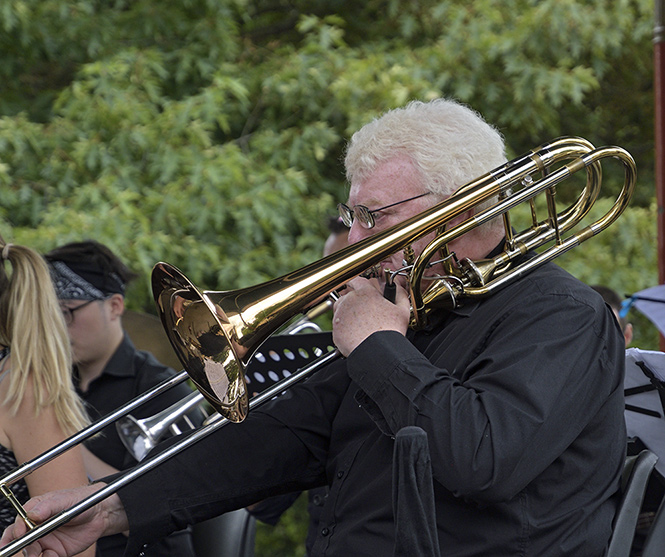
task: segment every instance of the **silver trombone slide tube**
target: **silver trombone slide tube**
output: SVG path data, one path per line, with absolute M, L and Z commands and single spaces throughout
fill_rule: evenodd
M 214 420 L 204 427 L 198 429 L 180 441 L 151 457 L 90 496 L 35 527 L 20 538 L 0 549 L 0 557 L 9 557 L 84 512 L 123 487 L 195 443 L 203 439 L 218 429 L 234 422 L 220 416 L 220 419 Z M 270 400 L 275 396 L 308 376 L 322 366 L 330 363 L 339 358 L 341 354 L 338 349 L 334 349 L 318 358 L 296 372 L 292 375 L 253 397 L 249 402 L 250 410 L 261 405 Z
M 129 413 L 152 398 L 166 391 L 172 387 L 188 379 L 187 371 L 182 371 L 128 402 L 122 406 L 38 456 L 18 467 L 0 479 L 0 485 L 9 485 L 25 477 L 40 467 L 101 430 L 121 417 Z

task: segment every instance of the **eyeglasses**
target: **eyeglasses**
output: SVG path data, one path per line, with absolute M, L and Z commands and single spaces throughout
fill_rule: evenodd
M 94 299 L 86 302 L 76 307 L 72 308 L 62 305 L 61 308 L 66 325 L 69 326 L 73 324 L 74 320 L 74 312 L 75 312 L 89 305 L 94 302 L 101 300 L 97 299 Z
M 356 218 L 363 227 L 367 229 L 373 228 L 375 224 L 374 214 L 388 208 L 420 198 L 430 194 L 432 192 L 425 192 L 425 193 L 400 201 L 372 210 L 363 205 L 356 205 L 352 208 L 343 203 L 339 203 L 337 207 L 341 218 L 344 224 L 350 228 Z

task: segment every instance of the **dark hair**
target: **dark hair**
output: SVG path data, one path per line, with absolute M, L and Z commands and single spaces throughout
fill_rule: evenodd
M 330 233 L 339 234 L 346 232 L 348 232 L 348 228 L 343 222 L 340 216 L 330 216 L 328 220 L 327 226 Z
M 603 285 L 592 285 L 591 288 L 600 294 L 604 300 L 618 315 L 622 308 L 622 303 L 624 299 L 613 289 Z M 624 317 L 619 317 L 619 320 L 622 332 L 628 324 L 628 320 Z
M 138 276 L 137 274 L 132 271 L 106 246 L 94 240 L 86 240 L 79 242 L 69 243 L 52 250 L 45 255 L 46 260 L 50 262 L 61 261 L 65 263 L 79 263 L 84 261 L 96 267 L 105 274 L 110 275 L 117 275 L 125 285 Z

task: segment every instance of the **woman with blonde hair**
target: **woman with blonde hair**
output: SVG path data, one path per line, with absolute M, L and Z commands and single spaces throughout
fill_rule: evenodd
M 88 419 L 82 403 L 74 389 L 71 377 L 71 350 L 65 322 L 52 283 L 47 263 L 37 252 L 27 247 L 6 243 L 0 236 L 0 476 L 16 468 L 18 464 L 34 458 L 86 426 Z M 80 448 L 75 447 L 9 487 L 22 504 L 30 497 L 54 490 L 84 485 L 88 482 Z M 4 497 L 0 497 L 0 530 L 15 521 L 16 512 Z M 94 547 L 84 555 L 94 556 Z

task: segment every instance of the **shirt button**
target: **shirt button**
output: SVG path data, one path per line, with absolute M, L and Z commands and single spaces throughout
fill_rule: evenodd
M 312 501 L 314 505 L 318 506 L 322 506 L 323 502 L 323 498 L 318 494 L 317 494 L 313 496 Z
M 340 479 L 344 476 L 344 471 L 339 471 L 337 474 L 337 478 Z
M 321 530 L 321 534 L 324 536 L 327 536 L 329 533 L 330 532 L 328 528 L 326 527 L 325 527 Z

